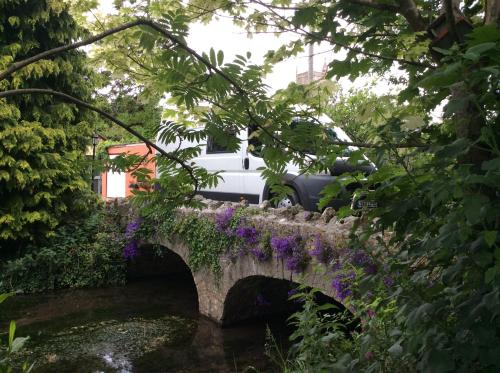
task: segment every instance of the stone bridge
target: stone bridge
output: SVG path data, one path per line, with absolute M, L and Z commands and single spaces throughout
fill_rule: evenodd
M 219 257 L 221 272 L 218 276 L 205 267 L 193 272 L 190 266 L 190 247 L 180 236 L 166 237 L 158 234 L 153 238 L 149 238 L 143 245 L 160 245 L 168 253 L 171 264 L 169 271 L 174 273 L 189 269 L 196 287 L 200 313 L 221 324 L 225 325 L 255 317 L 283 312 L 290 307 L 288 291 L 300 284 L 320 289 L 324 296 L 342 305 L 343 300 L 332 286 L 331 264 L 322 264 L 313 257 L 300 273 L 287 269 L 284 260 L 279 258 L 274 254 L 264 262 L 249 253 L 235 256 L 223 255 Z M 296 206 L 283 209 L 271 209 L 265 204 L 258 207 L 246 207 L 253 211 L 245 219 L 245 224 L 260 229 L 270 229 L 277 236 L 288 234 L 300 235 L 309 239 L 320 236 L 324 244 L 333 249 L 336 258 L 347 246 L 349 232 L 355 218 L 338 219 L 333 210 L 327 209 L 323 214 L 307 212 Z M 200 219 L 209 219 L 214 221 L 218 215 L 230 208 L 241 207 L 241 205 L 227 202 L 222 205 L 213 201 L 204 201 L 209 207 L 203 210 L 183 209 L 178 210 L 179 219 L 194 213 Z

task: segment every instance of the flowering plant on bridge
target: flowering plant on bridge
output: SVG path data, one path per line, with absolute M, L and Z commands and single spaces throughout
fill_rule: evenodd
M 270 231 L 264 231 L 260 236 L 259 244 L 255 247 L 250 250 L 251 254 L 260 261 L 263 262 L 268 260 L 273 256 L 273 251 L 271 245 L 271 241 L 272 235 Z
M 331 283 L 333 289 L 334 289 L 337 300 L 344 301 L 348 297 L 353 296 L 353 289 L 352 285 L 356 277 L 355 271 L 345 271 L 339 270 L 335 274 Z
M 317 234 L 314 238 L 312 246 L 312 250 L 309 251 L 310 255 L 315 258 L 318 262 L 322 264 L 327 265 L 333 260 L 334 255 L 333 248 L 322 240 L 321 235 Z
M 235 208 L 231 207 L 230 207 L 225 210 L 215 215 L 215 221 L 216 227 L 218 232 L 229 234 L 227 235 L 232 235 L 233 231 L 231 228 L 231 223 L 235 214 L 236 210 Z
M 255 227 L 249 226 L 240 226 L 236 229 L 235 234 L 236 236 L 244 240 L 244 242 L 248 245 L 254 245 L 258 242 L 259 234 L 259 233 Z
M 132 259 L 136 257 L 138 252 L 138 241 L 137 237 L 143 221 L 143 218 L 139 216 L 135 218 L 128 223 L 126 227 L 124 236 L 126 240 L 126 244 L 123 250 L 123 257 L 126 259 Z
M 299 235 L 296 234 L 288 236 L 275 236 L 271 238 L 271 246 L 275 252 L 278 259 L 285 260 L 286 269 L 296 273 L 302 272 L 307 266 L 310 260 L 310 256 L 305 249 L 305 240 Z
M 373 258 L 364 250 L 357 250 L 347 249 L 340 254 L 338 258 L 334 259 L 331 268 L 333 275 L 332 285 L 337 297 L 340 301 L 344 301 L 348 297 L 353 296 L 356 286 L 356 281 L 367 276 L 373 275 L 377 273 L 377 267 Z

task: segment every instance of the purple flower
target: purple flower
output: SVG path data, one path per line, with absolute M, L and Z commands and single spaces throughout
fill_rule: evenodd
M 367 313 L 368 317 L 373 318 L 375 315 L 375 311 L 371 310 L 373 309 L 368 309 Z
M 270 304 L 261 293 L 258 293 L 255 300 L 255 305 L 259 307 L 265 307 L 270 306 Z
M 316 235 L 313 244 L 313 250 L 310 251 L 310 254 L 319 262 L 326 265 L 330 263 L 333 258 L 333 250 L 330 246 L 324 245 L 321 239 L 320 235 Z
M 138 251 L 138 244 L 136 240 L 130 240 L 126 245 L 123 250 L 123 257 L 126 259 L 134 259 L 137 255 Z
M 375 274 L 377 272 L 377 268 L 373 260 L 366 252 L 359 250 L 358 249 L 350 258 L 350 263 L 355 266 L 363 268 L 365 273 L 369 275 Z
M 386 287 L 389 288 L 393 287 L 395 282 L 393 277 L 389 276 L 385 276 L 383 279 L 383 282 Z
M 271 237 L 271 246 L 276 253 L 278 259 L 285 259 L 293 254 L 293 249 L 297 244 L 297 236 L 287 236 L 283 237 Z
M 140 227 L 143 219 L 140 217 L 138 217 L 128 223 L 125 230 L 125 237 L 128 241 L 129 240 L 133 238 Z
M 340 259 L 337 259 L 332 263 L 331 268 L 333 272 L 335 272 L 340 271 L 342 268 L 342 263 Z
M 300 258 L 292 256 L 286 259 L 286 269 L 296 273 L 300 273 L 302 270 L 301 262 Z
M 343 273 L 339 273 L 335 275 L 332 281 L 332 286 L 339 300 L 342 301 L 349 296 L 353 294 L 352 290 L 350 286 L 355 278 L 355 272 L 350 272 L 347 274 Z
M 286 258 L 286 269 L 296 273 L 299 273 L 305 270 L 310 259 L 310 257 L 302 246 L 296 246 L 292 251 L 292 255 Z
M 247 227 L 241 226 L 236 229 L 236 236 L 237 236 L 243 239 L 247 244 L 252 245 L 258 242 L 258 231 L 253 227 Z
M 251 249 L 250 252 L 253 255 L 260 261 L 265 261 L 270 258 L 263 252 L 263 250 L 259 247 L 258 247 Z
M 351 259 L 351 263 L 356 266 L 361 267 L 363 266 L 370 261 L 370 257 L 363 251 L 355 251 Z
M 223 232 L 228 233 L 230 226 L 231 221 L 235 213 L 235 208 L 231 207 L 228 208 L 222 212 L 216 214 L 215 219 L 216 227 L 219 232 Z
M 276 258 L 285 260 L 286 269 L 298 273 L 302 272 L 306 267 L 310 258 L 303 245 L 301 237 L 297 235 L 290 235 L 292 236 L 278 237 L 271 237 L 271 247 L 276 253 Z

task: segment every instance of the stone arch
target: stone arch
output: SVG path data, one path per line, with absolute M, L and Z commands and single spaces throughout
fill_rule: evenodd
M 256 318 L 264 318 L 271 317 L 275 315 L 289 315 L 297 311 L 301 308 L 300 301 L 299 303 L 289 300 L 290 292 L 296 289 L 300 284 L 297 282 L 287 279 L 270 277 L 259 275 L 251 275 L 235 282 L 226 294 L 221 321 L 223 325 L 229 325 L 238 322 Z M 317 299 L 321 304 L 326 303 L 332 303 L 342 308 L 346 308 L 329 295 L 322 291 L 317 294 Z
M 241 321 L 247 317 L 251 317 L 256 316 L 252 310 L 244 310 L 232 307 L 235 294 L 239 291 L 243 290 L 243 294 L 247 291 L 247 298 L 243 298 L 251 303 L 256 301 L 256 287 L 265 282 L 271 283 L 278 288 L 290 286 L 290 284 L 301 284 L 319 289 L 323 295 L 327 297 L 343 307 L 346 307 L 337 299 L 331 284 L 331 280 L 329 276 L 324 273 L 319 264 L 310 264 L 302 274 L 297 274 L 287 270 L 286 269 L 283 261 L 274 257 L 268 261 L 262 262 L 258 260 L 251 255 L 243 255 L 233 260 L 225 258 L 221 259 L 223 271 L 220 287 L 217 294 L 222 298 L 218 302 L 222 304 L 216 315 L 215 319 L 222 324 L 229 324 L 234 322 Z M 287 294 L 281 293 L 280 297 L 283 301 L 283 304 L 287 304 Z M 270 291 L 271 297 L 274 292 Z M 275 311 L 279 312 L 277 308 Z
M 185 265 L 189 268 L 197 291 L 199 312 L 203 315 L 208 317 L 219 323 L 223 305 L 223 298 L 221 295 L 220 283 L 210 271 L 206 269 L 201 269 L 194 272 L 189 265 L 189 249 L 186 243 L 181 240 L 174 237 L 173 239 L 169 240 L 162 238 L 156 241 L 155 243 L 161 245 L 181 258 Z
M 141 242 L 138 247 L 138 254 L 134 259 L 134 260 L 128 263 L 127 274 L 128 278 L 156 277 L 175 276 L 186 278 L 187 276 L 192 277 L 192 272 L 189 266 L 184 259 L 177 253 L 166 246 L 157 244 L 153 244 L 146 242 Z
M 298 274 L 286 270 L 283 261 L 274 257 L 268 261 L 262 262 L 250 255 L 246 255 L 235 258 L 221 256 L 220 261 L 222 272 L 220 277 L 216 277 L 210 270 L 204 268 L 194 271 L 190 270 L 197 290 L 199 310 L 201 314 L 210 318 L 216 322 L 222 324 L 243 320 L 243 317 L 233 317 L 225 310 L 227 302 L 231 302 L 228 297 L 234 295 L 233 291 L 243 284 L 242 282 L 235 288 L 239 281 L 248 278 L 265 278 L 293 282 L 320 289 L 323 294 L 331 298 L 338 303 L 343 304 L 336 297 L 331 286 L 331 279 L 321 271 L 317 271 L 317 265 L 309 265 L 304 273 Z M 189 268 L 189 248 L 185 242 L 177 237 L 167 240 L 159 237 L 155 243 L 162 245 L 178 255 Z

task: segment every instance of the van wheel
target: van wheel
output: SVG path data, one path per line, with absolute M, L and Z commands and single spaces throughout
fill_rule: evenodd
M 296 205 L 300 203 L 300 201 L 296 192 L 292 190 L 292 193 L 278 201 L 276 205 L 277 208 L 283 208 L 290 207 Z

